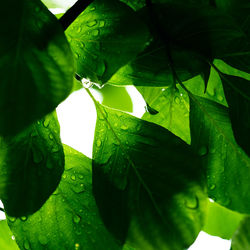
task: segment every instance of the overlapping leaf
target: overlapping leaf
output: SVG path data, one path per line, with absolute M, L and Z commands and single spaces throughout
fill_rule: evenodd
M 231 239 L 233 235 L 238 227 L 241 221 L 244 219 L 245 215 L 236 212 L 228 209 L 222 206 L 221 206 L 215 202 L 209 202 L 208 205 L 208 210 L 205 224 L 202 230 L 211 235 L 218 236 L 224 239 Z
M 59 125 L 55 113 L 53 113 L 48 115 L 43 119 L 33 124 L 21 133 L 15 136 L 0 138 L 0 197 L 4 204 L 5 209 L 8 214 L 14 216 L 23 216 L 34 212 L 40 208 L 56 188 L 60 180 L 64 167 L 64 157 L 63 150 L 60 139 Z
M 229 107 L 229 112 L 231 120 L 235 138 L 238 144 L 243 148 L 246 153 L 250 156 L 250 149 L 249 145 L 250 139 L 250 132 L 249 134 L 250 128 L 250 81 L 243 78 L 238 77 L 220 73 L 222 82 L 226 97 Z
M 238 145 L 235 141 L 232 130 L 227 108 L 219 104 L 197 96 L 193 96 L 190 99 L 190 116 L 191 138 L 191 144 L 200 155 L 203 156 L 203 162 L 207 171 L 208 193 L 210 197 L 220 204 L 230 209 L 243 213 L 249 213 L 250 209 L 249 181 L 250 175 L 250 159 Z
M 250 231 L 250 227 L 249 229 L 250 223 L 250 218 L 248 215 L 248 217 L 244 219 L 241 223 L 239 227 L 235 233 L 232 238 L 232 246 L 231 244 L 232 250 L 249 250 L 250 248 L 250 237 L 249 239 Z
M 190 245 L 194 241 L 202 226 L 206 201 L 203 188 L 202 170 L 199 157 L 193 153 L 188 145 L 165 129 L 157 125 L 133 117 L 124 113 L 97 104 L 98 115 L 93 152 L 93 189 L 99 210 L 108 229 L 122 242 L 128 241 L 135 247 L 142 249 L 181 249 Z
M 8 226 L 6 221 L 5 220 L 1 220 L 3 221 L 0 221 L 0 249 L 5 250 L 19 250 L 18 246 L 17 245 L 13 239 L 12 240 L 12 235 L 13 235 L 10 230 Z
M 61 249 L 65 250 L 72 249 L 78 250 L 82 249 L 91 250 L 108 249 L 113 250 L 117 250 L 121 248 L 114 240 L 104 227 L 99 217 L 96 205 L 92 195 L 91 174 L 91 160 L 75 150 L 67 146 L 64 146 L 65 156 L 65 169 L 59 186 L 40 210 L 34 214 L 27 217 L 16 218 L 8 217 L 8 223 L 15 236 L 20 249 L 34 249 L 38 250 L 43 249 L 50 250 Z
M 62 29 L 56 19 L 39 0 L 30 1 L 18 0 L 13 1 L 6 1 L 1 4 L 0 15 L 0 20 L 3 25 L 1 29 L 0 54 L 0 74 L 1 78 L 0 89 L 0 134 L 5 135 L 13 134 L 20 131 L 36 120 L 55 109 L 58 104 L 67 97 L 72 87 L 74 67 L 72 54 Z
M 88 78 L 94 82 L 102 84 L 108 81 L 109 79 L 119 68 L 127 63 L 135 57 L 139 52 L 143 50 L 148 39 L 148 31 L 146 25 L 144 25 L 130 8 L 124 4 L 116 0 L 109 1 L 99 0 L 92 3 L 69 27 L 66 32 L 68 39 L 75 54 L 77 62 L 77 72 L 81 77 Z

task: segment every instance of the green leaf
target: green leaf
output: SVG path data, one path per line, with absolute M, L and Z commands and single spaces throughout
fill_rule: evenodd
M 105 249 L 116 250 L 120 248 L 104 227 L 99 217 L 96 205 L 92 195 L 91 166 L 91 160 L 82 154 L 67 146 L 64 146 L 65 156 L 65 169 L 60 183 L 57 189 L 39 211 L 34 214 L 24 218 L 18 218 L 8 217 L 8 223 L 16 238 L 17 243 L 21 249 L 34 249 L 38 250 L 43 249 L 51 250 L 60 249 L 66 250 L 70 249 L 74 249 L 78 250 L 83 249 L 89 250 L 98 249 Z
M 10 216 L 22 216 L 33 213 L 38 210 L 54 191 L 59 183 L 64 167 L 64 157 L 63 150 L 60 139 L 60 129 L 55 112 L 48 115 L 43 119 L 33 124 L 24 131 L 13 137 L 0 138 L 0 143 L 1 147 L 0 154 L 0 198 L 4 204 L 5 210 Z
M 153 115 L 148 112 L 145 113 L 142 118 L 147 121 L 152 122 L 166 128 L 167 129 L 176 135 L 189 144 L 191 141 L 190 137 L 189 118 L 189 100 L 188 96 L 185 91 L 181 91 L 177 88 L 171 87 L 165 89 L 153 87 L 136 87 L 142 95 L 145 100 L 150 106 L 152 108 L 158 111 L 158 114 Z
M 133 247 L 141 249 L 182 249 L 191 245 L 197 236 L 203 224 L 204 212 L 206 206 L 200 158 L 192 152 L 190 147 L 167 130 L 159 126 L 134 117 L 125 113 L 107 108 L 97 103 L 98 117 L 96 127 L 93 151 L 93 191 L 104 222 L 109 230 L 123 243 L 127 240 Z
M 12 235 L 13 235 L 8 226 L 6 221 L 5 220 L 1 220 L 0 223 L 0 249 L 5 250 L 20 250 L 15 242 L 16 241 L 12 239 Z
M 168 58 L 166 45 L 162 42 L 157 41 L 153 41 L 148 47 L 133 60 L 131 62 L 120 69 L 114 74 L 108 82 L 109 84 L 118 85 L 152 86 L 166 86 L 173 85 L 176 81 L 176 79 L 173 79 L 173 74 L 172 70 L 170 66 L 170 61 Z M 199 58 L 196 53 L 184 49 L 177 46 L 171 46 L 170 48 L 173 59 L 174 65 L 176 72 L 181 80 L 184 81 L 189 79 L 201 73 L 207 69 L 207 64 L 203 62 Z
M 250 81 L 243 78 L 238 77 L 220 73 L 226 98 L 229 106 L 229 112 L 231 120 L 235 138 L 238 144 L 243 148 L 246 153 L 250 156 L 250 149 L 249 145 L 250 139 L 250 132 L 249 134 L 250 126 Z
M 48 8 L 58 8 L 66 10 L 67 9 L 73 5 L 77 0 L 69 0 L 65 1 L 59 0 L 42 0 L 42 1 L 47 7 Z
M 46 114 L 54 110 L 58 104 L 66 98 L 72 88 L 74 67 L 73 58 L 68 44 L 61 27 L 56 19 L 39 0 L 30 1 L 15 0 L 13 1 L 6 1 L 1 4 L 0 15 L 0 22 L 6 24 L 1 27 L 0 56 L 0 76 L 1 80 L 0 87 L 0 134 L 5 135 L 15 134 L 23 129 L 36 120 L 41 118 Z
M 218 236 L 224 239 L 231 239 L 234 233 L 245 216 L 244 214 L 241 214 L 228 209 L 222 206 L 221 206 L 215 202 L 209 202 L 208 205 L 208 210 L 206 220 L 206 222 L 202 230 L 211 235 Z
M 249 238 L 250 232 L 250 227 L 249 229 L 250 221 L 250 217 L 246 217 L 241 223 L 239 227 L 235 233 L 232 238 L 232 250 L 249 250 L 250 248 L 250 236 Z
M 190 99 L 190 117 L 191 139 L 191 144 L 195 151 L 199 152 L 203 159 L 204 166 L 207 172 L 208 191 L 209 197 L 216 201 L 218 203 L 230 209 L 243 213 L 250 213 L 250 197 L 249 192 L 250 184 L 249 180 L 250 176 L 250 162 L 249 158 L 240 147 L 236 144 L 233 134 L 227 108 L 215 102 L 196 96 L 192 96 Z
M 113 74 L 122 66 L 126 64 L 136 56 L 139 52 L 143 50 L 148 39 L 149 33 L 146 26 L 139 20 L 134 11 L 124 4 L 116 0 L 109 1 L 101 0 L 99 1 L 95 1 L 91 4 L 82 13 L 69 27 L 66 32 L 69 41 L 74 52 L 77 63 L 77 72 L 82 78 L 87 78 L 96 83 L 103 84 L 108 81 Z

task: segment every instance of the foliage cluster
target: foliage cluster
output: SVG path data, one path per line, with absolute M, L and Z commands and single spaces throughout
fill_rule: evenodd
M 73 249 L 77 250 L 110 249 L 177 250 L 189 248 L 201 230 L 226 239 L 232 239 L 232 250 L 250 249 L 250 225 L 249 221 L 250 207 L 250 81 L 250 0 L 93 0 L 78 0 L 65 14 L 53 15 L 48 8 L 64 8 L 63 2 L 52 0 L 14 0 L 1 2 L 0 17 L 2 25 L 0 44 L 0 145 L 0 198 L 3 203 L 7 219 L 0 222 L 0 249 Z M 84 87 L 95 104 L 97 115 L 92 160 L 61 142 L 60 129 L 55 108 L 74 91 Z M 134 85 L 145 99 L 146 111 L 141 120 L 128 113 L 128 105 L 121 96 L 122 86 Z M 105 103 L 101 104 L 90 94 L 93 87 L 104 93 L 107 88 L 121 90 L 108 95 Z M 15 241 L 10 238 L 13 233 Z

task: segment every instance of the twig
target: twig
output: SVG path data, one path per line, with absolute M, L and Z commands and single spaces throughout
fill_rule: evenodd
M 93 0 L 78 0 L 70 9 L 66 11 L 66 12 L 59 20 L 64 30 L 66 30 L 73 21 L 93 2 Z

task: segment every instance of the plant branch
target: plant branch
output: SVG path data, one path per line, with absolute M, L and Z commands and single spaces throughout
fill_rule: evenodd
M 93 2 L 93 0 L 78 0 L 70 9 L 66 11 L 66 12 L 59 20 L 64 30 L 66 30 L 73 21 Z

